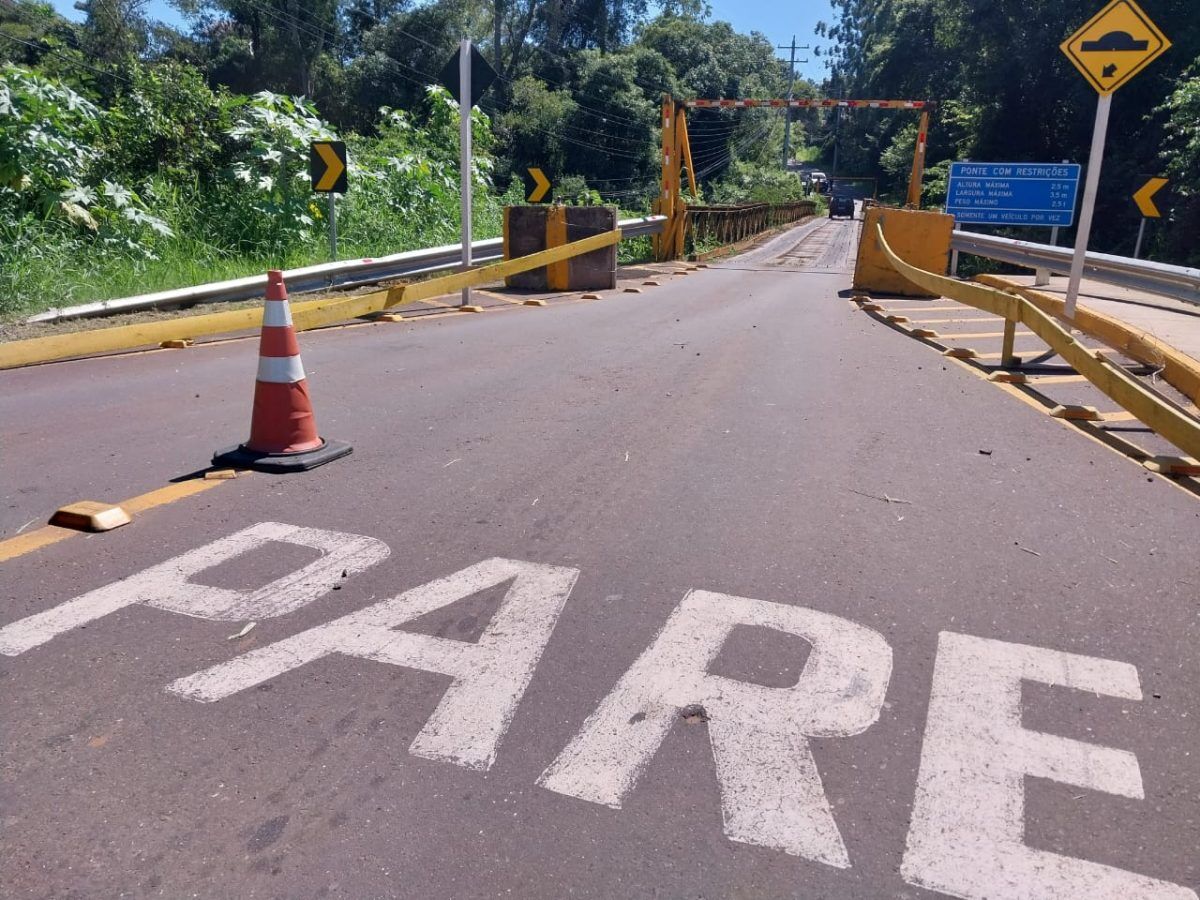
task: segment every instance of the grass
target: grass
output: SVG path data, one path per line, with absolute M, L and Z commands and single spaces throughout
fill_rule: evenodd
M 76 243 L 55 240 L 47 233 L 30 240 L 28 232 L 22 246 L 0 254 L 0 321 L 12 321 L 47 309 L 144 294 L 258 274 L 273 268 L 287 269 L 330 261 L 327 237 L 321 233 L 296 241 L 282 251 L 231 253 L 187 233 L 174 222 L 177 236 L 159 243 L 156 258 L 145 258 L 126 252 L 105 252 Z M 340 220 L 338 255 L 341 259 L 371 257 L 455 242 L 458 238 L 457 211 L 432 227 L 406 217 L 383 217 L 375 210 L 359 208 Z M 473 231 L 477 240 L 501 234 L 501 212 L 496 198 L 488 197 L 477 207 Z

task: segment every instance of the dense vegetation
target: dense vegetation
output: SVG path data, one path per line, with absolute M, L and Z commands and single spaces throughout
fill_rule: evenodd
M 1103 4 L 1094 0 L 833 0 L 838 19 L 823 30 L 835 43 L 831 81 L 835 91 L 848 95 L 938 100 L 940 105 L 931 130 L 926 198 L 933 203 L 943 199 L 948 161 L 966 159 L 994 161 L 1087 161 L 1097 95 L 1059 51 L 1059 44 Z M 1115 94 L 1092 243 L 1096 250 L 1131 255 L 1139 219 L 1130 198 L 1139 174 L 1168 174 L 1176 193 L 1172 218 L 1150 227 L 1152 257 L 1175 263 L 1200 264 L 1200 28 L 1195 0 L 1138 0 L 1175 46 Z M 860 174 L 879 173 L 893 189 L 907 179 L 916 122 L 912 116 L 857 110 L 842 117 L 838 134 L 839 170 Z M 1045 239 L 1045 228 L 1027 232 L 1036 239 Z M 833 134 L 823 138 L 832 149 Z
M 324 259 L 325 205 L 308 190 L 307 147 L 313 138 L 341 137 L 350 145 L 352 189 L 339 205 L 340 256 L 375 255 L 451 241 L 458 235 L 457 108 L 443 89 L 431 86 L 464 32 L 473 37 L 501 74 L 474 117 L 478 236 L 498 234 L 501 206 L 521 198 L 515 175 L 531 164 L 556 173 L 559 196 L 575 202 L 613 202 L 628 210 L 646 210 L 658 176 L 657 108 L 661 95 L 770 96 L 786 89 L 786 71 L 763 35 L 741 35 L 695 6 L 669 3 L 651 19 L 644 0 L 502 0 L 482 6 L 473 0 L 176 0 L 192 25 L 186 34 L 145 19 L 145 0 L 83 0 L 84 23 L 70 24 L 44 3 L 0 1 L 0 314 L 67 302 L 118 296 Z M 786 198 L 800 193 L 799 179 L 779 172 L 781 121 L 777 112 L 705 112 L 693 116 L 694 159 L 706 192 L 718 200 Z

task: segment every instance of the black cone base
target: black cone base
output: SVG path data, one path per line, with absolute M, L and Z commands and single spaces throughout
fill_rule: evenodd
M 270 473 L 286 473 L 310 470 L 348 455 L 352 452 L 352 446 L 347 442 L 324 440 L 322 446 L 312 450 L 293 453 L 267 453 L 250 449 L 243 444 L 221 450 L 214 454 L 212 461 L 214 466 L 250 469 Z

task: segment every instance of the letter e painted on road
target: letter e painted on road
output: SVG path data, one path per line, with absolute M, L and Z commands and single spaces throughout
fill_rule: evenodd
M 452 676 L 453 682 L 411 745 L 412 754 L 481 770 L 489 769 L 579 572 L 575 569 L 493 558 L 170 684 L 168 691 L 203 702 L 217 701 L 326 656 L 337 653 Z M 426 614 L 513 579 L 501 605 L 476 643 L 393 630 Z
M 1015 900 L 1039 897 L 1196 899 L 1196 893 L 1186 888 L 1107 865 L 1028 847 L 1024 842 L 1024 778 L 1033 776 L 1135 799 L 1144 797 L 1138 758 L 1130 752 L 1022 728 L 1021 681 L 1034 681 L 1130 700 L 1142 699 L 1137 670 L 1125 663 L 943 631 L 940 637 L 913 812 L 901 873 L 906 882 L 959 897 Z
M 120 609 L 139 603 L 202 619 L 236 621 L 274 617 L 289 613 L 322 596 L 341 580 L 343 572 L 354 575 L 385 559 L 391 551 L 382 541 L 364 536 L 264 521 L 123 579 L 92 591 L 56 607 L 0 628 L 0 654 L 15 656 L 47 642 L 68 631 L 94 621 Z M 201 584 L 188 580 L 193 576 L 272 542 L 288 543 L 320 551 L 320 558 L 255 590 L 236 590 Z
M 849 736 L 860 733 L 877 720 L 890 677 L 893 654 L 880 634 L 848 620 L 806 608 L 697 590 L 686 595 L 649 648 L 636 661 L 538 781 L 545 789 L 619 809 L 685 707 L 698 705 L 704 708 L 720 790 L 725 835 L 735 841 L 763 846 L 843 868 L 851 865 L 809 746 L 808 738 Z M 760 626 L 803 637 L 813 647 L 797 684 L 788 688 L 766 687 L 707 673 L 736 625 Z

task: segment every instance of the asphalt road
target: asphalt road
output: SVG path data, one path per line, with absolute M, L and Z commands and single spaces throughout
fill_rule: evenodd
M 756 251 L 633 295 L 305 333 L 300 340 L 322 434 L 354 443 L 353 456 L 300 476 L 249 475 L 151 511 L 107 535 L 72 538 L 0 564 L 0 895 L 7 897 L 681 898 L 1190 897 L 1200 883 L 1198 499 L 856 309 L 845 299 L 857 222 L 819 222 L 795 228 Z M 0 372 L 4 494 L 0 538 L 72 500 L 129 498 L 206 465 L 212 450 L 245 439 L 257 344 L 238 342 Z

